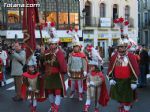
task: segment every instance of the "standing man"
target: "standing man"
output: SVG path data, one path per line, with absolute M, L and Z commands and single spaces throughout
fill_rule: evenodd
M 147 78 L 146 77 L 149 72 L 149 58 L 148 53 L 144 45 L 143 45 L 139 55 L 140 55 L 140 63 L 139 61 L 140 67 L 140 73 L 139 80 L 138 84 L 139 82 L 138 87 L 142 87 L 140 88 L 145 87 L 146 87 L 147 83 Z
M 23 65 L 24 65 L 26 60 L 26 56 L 25 51 L 21 49 L 21 46 L 18 42 L 14 44 L 14 50 L 11 51 L 11 57 L 12 61 L 11 70 L 11 76 L 15 77 L 14 78 L 15 88 L 16 94 L 13 98 L 14 101 L 22 101 L 21 94 L 22 77 L 23 71 Z
M 44 87 L 49 98 L 50 103 L 51 107 L 50 110 L 53 112 L 58 112 L 60 106 L 61 98 L 63 95 L 64 97 L 66 93 L 64 81 L 64 74 L 68 73 L 67 72 L 67 64 L 65 60 L 64 54 L 63 53 L 59 47 L 59 43 L 58 45 L 59 40 L 57 38 L 53 38 L 55 39 L 50 40 L 50 46 L 48 50 L 45 53 L 44 59 L 45 59 L 44 63 L 45 67 L 44 86 Z
M 51 38 L 49 40 L 49 49 L 45 51 L 44 56 L 41 56 L 45 59 L 44 60 L 43 64 L 45 65 L 44 86 L 45 91 L 47 96 L 49 97 L 50 105 L 51 106 L 50 111 L 54 112 L 58 112 L 59 110 L 61 99 L 61 97 L 66 95 L 66 91 L 64 81 L 64 74 L 68 73 L 67 72 L 67 64 L 65 59 L 64 54 L 60 48 L 59 47 L 59 38 L 57 38 L 57 35 L 55 27 L 55 23 L 51 22 L 52 23 L 48 22 L 46 28 Z
M 139 72 L 139 68 L 135 57 L 134 54 L 127 52 L 128 39 L 123 38 L 125 39 L 120 39 L 119 45 L 117 47 L 117 52 L 113 55 L 112 56 L 109 63 L 108 74 L 109 79 L 111 87 L 110 92 L 110 97 L 115 100 L 119 102 L 120 103 L 119 112 L 129 112 L 130 109 L 135 99 L 135 92 L 134 92 L 137 87 L 137 84 Z
M 3 80 L 5 86 L 6 83 L 6 60 L 8 56 L 7 55 L 6 51 L 2 50 L 2 46 L 0 46 L 0 58 L 2 59 L 3 65 L 2 64 L 3 71 L 2 69 L 3 73 Z

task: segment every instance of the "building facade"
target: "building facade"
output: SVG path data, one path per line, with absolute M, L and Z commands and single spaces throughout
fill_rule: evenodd
M 138 24 L 139 28 L 139 33 L 138 31 L 139 35 L 139 43 L 144 45 L 148 48 L 150 48 L 150 0 L 138 0 L 138 18 L 139 20 Z
M 114 45 L 116 45 L 118 40 L 120 37 L 120 30 L 115 28 L 114 27 L 113 21 L 115 18 L 122 17 L 129 21 L 129 32 L 128 36 L 132 38 L 136 41 L 138 36 L 138 4 L 137 0 L 80 0 L 80 7 L 81 21 L 83 33 L 84 42 L 87 44 L 88 44 L 92 43 L 95 47 L 98 46 L 100 47 L 102 53 L 102 57 L 107 58 L 108 58 L 108 47 Z
M 79 0 L 37 0 L 40 5 L 39 9 L 39 13 L 40 23 L 51 22 L 55 22 L 56 26 L 56 28 L 58 31 L 58 36 L 63 38 L 67 38 L 66 41 L 67 43 L 69 39 L 69 43 L 70 41 L 68 35 L 64 35 L 65 32 L 66 34 L 66 30 L 67 30 L 71 27 L 76 27 L 74 28 L 80 29 L 80 4 Z M 2 36 L 6 36 L 6 38 L 15 38 L 16 34 L 18 38 L 22 38 L 23 37 L 22 32 L 22 26 L 23 8 L 21 7 L 5 7 L 4 5 L 5 3 L 10 4 L 10 3 L 15 4 L 23 4 L 23 1 L 25 0 L 0 0 L 0 28 L 1 32 L 0 35 Z M 50 35 L 46 35 L 46 32 L 42 31 L 43 35 L 43 37 L 47 37 Z M 37 38 L 41 38 L 37 30 L 36 33 Z M 61 39 L 64 40 L 65 43 L 65 39 Z M 79 33 L 81 34 L 83 33 Z M 81 36 L 83 35 L 79 35 Z

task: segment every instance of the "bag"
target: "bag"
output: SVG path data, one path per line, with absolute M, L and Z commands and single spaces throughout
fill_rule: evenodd
M 23 72 L 27 72 L 27 64 L 26 64 L 24 65 L 23 66 Z
M 22 71 L 23 69 L 23 72 L 27 72 L 27 64 L 23 64 L 22 62 L 18 60 L 18 61 L 23 67 Z

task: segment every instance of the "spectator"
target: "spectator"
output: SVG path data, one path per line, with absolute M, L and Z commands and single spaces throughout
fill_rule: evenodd
M 40 59 L 41 48 L 40 45 L 37 45 L 37 47 L 34 54 L 35 54 L 37 62 L 37 66 L 39 67 L 39 63 Z
M 19 43 L 15 43 L 14 46 L 14 50 L 11 51 L 12 64 L 11 65 L 11 76 L 15 77 L 14 78 L 15 87 L 16 95 L 16 96 L 13 97 L 13 100 L 16 101 L 22 101 L 21 94 L 22 77 L 23 71 L 23 66 L 25 63 L 26 58 L 25 51 L 21 49 L 21 45 Z
M 45 68 L 44 64 L 45 58 L 44 59 L 45 54 L 44 56 L 45 50 L 45 46 L 41 46 L 40 52 L 41 50 L 41 52 L 39 60 L 39 70 L 42 76 L 43 75 L 45 74 L 44 70 L 45 72 Z
M 6 51 L 2 50 L 2 46 L 0 46 L 0 58 L 2 59 L 3 63 L 3 71 L 2 69 L 3 73 L 3 77 L 4 85 L 6 84 L 6 60 L 8 56 L 7 55 Z
M 139 81 L 139 85 L 137 86 L 142 87 L 146 87 L 147 84 L 146 83 L 147 80 L 146 75 L 148 74 L 149 70 L 149 60 L 148 53 L 145 47 L 146 46 L 141 46 L 144 48 L 141 49 L 140 56 L 140 72 Z

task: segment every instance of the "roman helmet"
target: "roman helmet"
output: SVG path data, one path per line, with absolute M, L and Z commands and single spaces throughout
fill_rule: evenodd
M 29 60 L 27 64 L 29 66 L 37 66 L 37 62 L 35 61 L 37 61 L 35 56 L 33 55 L 32 55 Z
M 48 43 L 50 44 L 53 43 L 57 43 L 55 44 L 59 43 L 59 37 L 57 36 L 57 32 L 55 27 L 55 23 L 53 22 L 48 22 L 45 24 L 45 28 L 47 32 L 50 36 L 49 40 L 48 38 Z
M 81 47 L 81 44 L 79 40 L 78 31 L 79 30 L 75 29 L 70 28 L 67 32 L 67 34 L 71 36 L 72 38 L 72 44 L 73 48 L 74 46 L 78 46 Z

